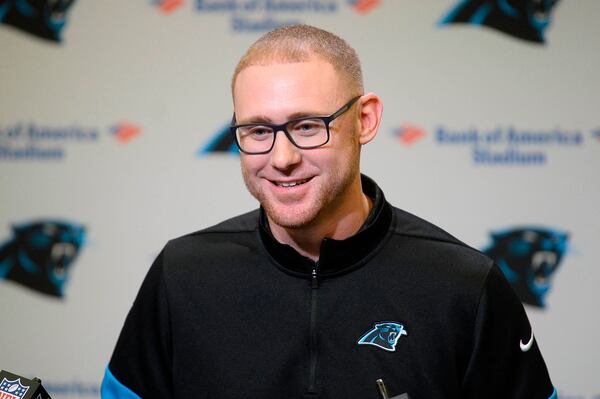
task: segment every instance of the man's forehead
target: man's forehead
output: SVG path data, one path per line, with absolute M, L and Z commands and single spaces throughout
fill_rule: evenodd
M 252 66 L 269 66 L 281 64 L 288 64 L 317 61 L 332 64 L 326 57 L 309 49 L 297 49 L 293 50 L 289 49 L 270 50 L 266 51 L 263 49 L 262 51 L 254 52 L 249 55 L 243 62 L 241 69 L 236 69 L 237 74 Z M 241 68 L 239 64 L 237 68 Z
M 234 90 L 234 107 L 237 116 L 242 119 L 258 117 L 263 114 L 274 113 L 273 118 L 284 118 L 295 112 L 306 113 L 314 112 L 321 113 L 328 111 L 329 107 L 338 103 L 338 97 L 348 97 L 343 95 L 344 86 L 337 72 L 329 62 L 318 59 L 313 59 L 305 62 L 281 63 L 272 63 L 265 65 L 253 65 L 246 68 L 239 73 Z
M 237 87 L 239 83 L 244 81 L 247 76 L 259 73 L 265 73 L 270 75 L 276 72 L 283 74 L 296 74 L 299 69 L 321 69 L 331 71 L 337 76 L 338 74 L 332 63 L 321 57 L 315 56 L 311 56 L 302 60 L 285 60 L 267 59 L 247 65 L 244 69 L 240 70 L 236 78 L 235 87 Z M 320 76 L 316 75 L 313 77 L 317 78 Z

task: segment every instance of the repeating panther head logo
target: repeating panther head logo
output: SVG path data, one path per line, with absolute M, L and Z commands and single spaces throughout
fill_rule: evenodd
M 449 11 L 438 24 L 443 25 L 455 23 L 466 23 L 486 26 L 520 39 L 536 43 L 545 43 L 545 32 L 551 21 L 551 14 L 559 0 L 462 0 Z
M 235 139 L 230 130 L 230 124 L 228 123 L 221 128 L 218 132 L 211 137 L 209 141 L 205 144 L 197 151 L 196 155 L 200 157 L 204 156 L 208 154 L 221 153 L 225 153 L 230 154 L 239 155 L 239 151 L 235 141 Z
M 484 252 L 495 260 L 523 303 L 541 308 L 545 307 L 545 297 L 551 287 L 553 277 L 567 251 L 568 239 L 568 233 L 545 228 L 515 228 L 491 233 L 492 243 Z
M 75 0 L 0 0 L 0 22 L 14 27 L 41 38 L 57 42 L 61 42 L 61 34 L 63 29 L 67 22 L 67 14 Z
M 84 242 L 85 230 L 83 226 L 57 221 L 38 221 L 31 223 L 13 226 L 13 237 L 0 247 L 0 278 L 10 280 L 42 293 L 57 297 L 63 297 L 71 266 L 77 257 Z
M 399 338 L 403 335 L 407 335 L 407 332 L 402 324 L 391 322 L 377 322 L 371 330 L 364 334 L 358 341 L 358 345 L 373 345 L 381 348 L 387 351 L 394 351 Z

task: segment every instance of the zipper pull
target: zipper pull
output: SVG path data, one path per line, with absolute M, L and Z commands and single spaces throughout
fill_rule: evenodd
M 315 264 L 312 270 L 311 279 L 311 285 L 313 289 L 315 289 L 319 287 L 317 273 L 317 264 Z

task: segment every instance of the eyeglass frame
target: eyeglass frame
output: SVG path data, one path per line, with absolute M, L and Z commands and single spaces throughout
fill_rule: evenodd
M 269 153 L 274 147 L 276 136 L 279 131 L 283 131 L 290 142 L 296 147 L 300 149 L 312 149 L 321 147 L 328 143 L 330 138 L 330 133 L 329 124 L 334 120 L 349 110 L 363 95 L 358 95 L 343 105 L 338 110 L 327 116 L 309 116 L 297 118 L 289 120 L 282 124 L 260 123 L 251 123 L 236 125 L 231 125 L 229 128 L 231 133 L 234 137 L 238 149 L 245 154 L 250 155 L 259 155 Z M 327 137 L 325 141 L 322 144 L 310 146 L 301 146 L 296 143 L 289 132 L 287 130 L 287 126 L 292 123 L 298 122 L 304 120 L 310 120 L 313 119 L 320 119 L 324 124 L 326 129 Z M 249 126 L 263 126 L 273 130 L 273 139 L 271 145 L 268 150 L 257 152 L 249 152 L 243 150 L 238 140 L 236 132 L 238 128 L 248 127 Z M 235 112 L 232 119 L 232 123 L 235 122 Z

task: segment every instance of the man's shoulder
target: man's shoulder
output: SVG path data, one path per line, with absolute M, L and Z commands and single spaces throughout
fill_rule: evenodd
M 394 207 L 395 221 L 393 232 L 396 236 L 411 239 L 416 243 L 420 243 L 419 247 L 427 250 L 429 256 L 448 257 L 445 259 L 458 259 L 471 265 L 476 264 L 481 265 L 486 272 L 492 267 L 493 261 L 489 257 L 478 250 L 468 245 L 443 229 L 430 222 L 403 210 Z
M 218 233 L 227 233 L 250 232 L 254 231 L 258 228 L 259 210 L 256 209 L 251 211 L 228 219 L 210 227 L 198 231 L 191 234 L 192 235 L 198 235 Z
M 221 222 L 209 227 L 184 235 L 175 240 L 182 239 L 188 237 L 201 236 L 205 235 L 223 233 L 236 233 L 251 232 L 256 230 L 258 226 L 259 210 L 255 209 L 246 213 L 227 219 Z
M 258 209 L 233 217 L 212 226 L 186 234 L 177 238 L 170 240 L 167 245 L 167 249 L 181 249 L 193 245 L 195 246 L 200 243 L 205 242 L 215 244 L 222 242 L 234 242 L 233 235 L 253 234 L 258 229 L 259 210 Z
M 260 211 L 256 210 L 226 220 L 210 227 L 206 228 L 169 240 L 161 252 L 159 264 L 165 279 L 182 282 L 201 271 L 208 275 L 226 266 L 228 270 L 241 264 L 248 259 L 249 254 L 256 254 L 259 243 L 257 230 Z
M 409 236 L 428 240 L 452 243 L 459 245 L 467 245 L 441 228 L 432 223 L 413 214 L 398 208 L 392 206 L 394 213 L 396 222 L 394 228 L 394 234 Z

